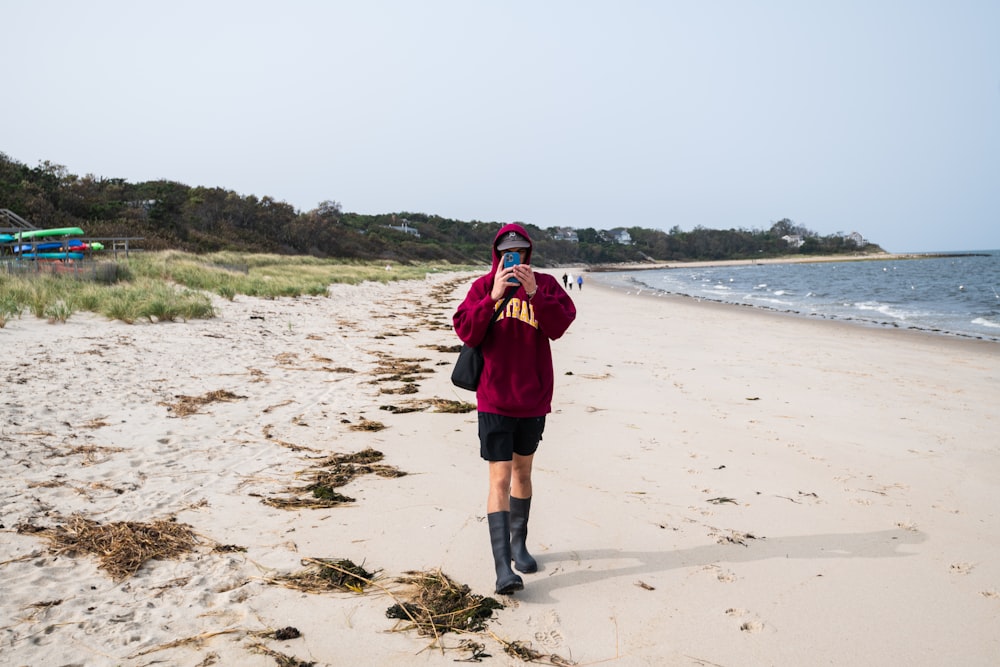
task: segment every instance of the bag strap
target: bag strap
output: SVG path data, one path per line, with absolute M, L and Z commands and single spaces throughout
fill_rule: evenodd
M 514 292 L 512 292 L 507 296 L 505 297 L 501 304 L 494 312 L 487 327 L 487 332 L 492 324 L 495 322 L 499 315 L 505 308 L 508 302 L 513 298 Z

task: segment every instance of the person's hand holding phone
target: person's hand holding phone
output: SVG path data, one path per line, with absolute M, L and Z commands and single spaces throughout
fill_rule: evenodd
M 507 289 L 522 284 L 529 294 L 534 294 L 536 287 L 535 279 L 530 265 L 522 264 L 520 253 L 516 251 L 508 251 L 503 254 L 501 264 L 496 273 L 491 296 L 494 300 L 502 299 Z

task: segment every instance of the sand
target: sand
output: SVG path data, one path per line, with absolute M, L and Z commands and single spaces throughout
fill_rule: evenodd
M 1000 658 L 1000 376 L 1000 345 L 784 315 L 679 298 L 636 296 L 598 287 L 592 279 L 571 292 L 580 313 L 564 339 L 554 342 L 556 397 L 536 463 L 529 545 L 541 566 L 479 635 L 444 635 L 445 651 L 384 615 L 394 600 L 384 591 L 307 593 L 275 583 L 316 558 L 346 558 L 380 573 L 386 590 L 406 571 L 441 571 L 479 595 L 494 596 L 486 517 L 486 466 L 479 458 L 474 413 L 394 412 L 380 408 L 424 399 L 473 400 L 447 380 L 455 354 L 437 349 L 457 344 L 449 321 L 470 277 L 434 276 L 423 282 L 331 287 L 329 297 L 218 300 L 215 320 L 129 325 L 82 313 L 56 325 L 26 315 L 2 328 L 0 431 L 0 665 L 274 665 L 278 654 L 316 665 L 452 665 L 471 654 L 454 649 L 466 638 L 483 644 L 483 664 L 522 664 L 497 641 L 520 642 L 557 664 L 674 665 L 994 665 Z M 54 553 L 48 540 L 26 529 L 59 526 L 75 515 L 105 524 L 169 519 L 191 526 L 200 543 L 179 557 L 145 562 L 131 577 L 113 579 L 94 555 Z M 326 509 L 281 509 L 264 503 L 303 481 L 302 472 L 323 458 L 371 447 L 406 477 L 361 476 L 340 489 L 355 502 Z M 416 394 L 383 393 L 404 386 L 379 367 L 382 355 L 419 364 Z M 227 397 L 182 416 L 179 397 Z M 265 633 L 292 626 L 301 637 L 277 641 Z M 383 430 L 354 430 L 377 421 Z

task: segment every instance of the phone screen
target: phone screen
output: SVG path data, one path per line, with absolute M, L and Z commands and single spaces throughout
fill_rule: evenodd
M 515 251 L 505 252 L 503 259 L 503 268 L 508 268 L 521 263 L 520 253 Z M 507 280 L 512 284 L 520 284 L 516 278 L 511 277 Z

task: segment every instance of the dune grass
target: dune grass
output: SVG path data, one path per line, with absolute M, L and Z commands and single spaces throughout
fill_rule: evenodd
M 157 322 L 212 318 L 215 314 L 210 295 L 215 294 L 230 300 L 240 295 L 268 298 L 325 295 L 332 283 L 359 284 L 366 281 L 387 283 L 392 281 L 423 278 L 429 273 L 462 271 L 471 268 L 443 263 L 391 264 L 345 260 L 326 260 L 305 256 L 223 253 L 197 255 L 175 251 L 140 253 L 117 264 L 113 281 L 81 280 L 73 276 L 43 273 L 8 275 L 0 272 L 0 328 L 27 312 L 51 322 L 65 322 L 76 312 L 92 312 L 129 323 L 140 321 Z

